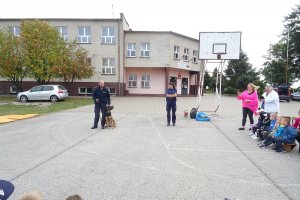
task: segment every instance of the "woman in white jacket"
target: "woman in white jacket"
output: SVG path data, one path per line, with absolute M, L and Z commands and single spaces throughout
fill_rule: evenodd
M 264 100 L 264 111 L 267 113 L 279 113 L 279 97 L 277 92 L 273 90 L 273 88 L 272 86 L 268 86 L 266 87 L 266 91 L 262 96 L 264 97 L 263 102 Z

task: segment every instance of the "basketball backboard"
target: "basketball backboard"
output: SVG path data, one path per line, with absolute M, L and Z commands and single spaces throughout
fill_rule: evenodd
M 200 32 L 199 35 L 199 59 L 202 60 L 215 60 L 219 59 L 226 60 L 233 60 L 238 59 L 240 58 L 241 42 L 241 32 Z

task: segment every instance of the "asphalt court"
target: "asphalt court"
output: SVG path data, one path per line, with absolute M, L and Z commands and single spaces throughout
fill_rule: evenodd
M 215 117 L 209 122 L 199 122 L 183 117 L 183 111 L 196 105 L 194 98 L 178 98 L 177 126 L 166 127 L 165 98 L 125 97 L 127 98 L 113 98 L 114 109 L 113 115 L 117 122 L 117 129 L 90 130 L 93 119 L 93 106 L 87 106 L 76 109 L 14 122 L 0 126 L 0 164 L 0 177 L 12 181 L 17 188 L 11 199 L 17 199 L 22 193 L 34 190 L 40 190 L 46 199 L 63 199 L 72 194 L 77 193 L 89 200 L 108 199 L 223 199 L 227 197 L 234 199 L 300 199 L 300 155 L 298 151 L 298 146 L 290 153 L 276 153 L 269 149 L 261 149 L 256 146 L 257 142 L 248 137 L 249 131 L 238 131 L 241 115 L 240 103 L 235 98 L 227 97 L 223 98 L 221 110 L 221 118 Z M 282 112 L 292 115 L 299 108 L 300 102 L 281 103 Z M 203 97 L 201 108 L 209 110 L 214 108 L 214 96 Z

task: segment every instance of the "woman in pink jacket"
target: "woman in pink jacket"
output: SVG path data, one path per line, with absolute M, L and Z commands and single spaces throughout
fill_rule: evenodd
M 255 84 L 249 83 L 246 90 L 242 93 L 238 92 L 237 94 L 237 98 L 242 101 L 243 118 L 242 119 L 242 127 L 239 128 L 239 130 L 245 130 L 245 126 L 247 117 L 248 114 L 250 121 L 250 125 L 251 129 L 254 123 L 253 114 L 258 108 L 258 97 Z

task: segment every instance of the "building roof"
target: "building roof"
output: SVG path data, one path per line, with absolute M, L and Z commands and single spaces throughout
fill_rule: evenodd
M 182 37 L 193 40 L 198 42 L 199 40 L 185 35 L 181 34 L 171 31 L 138 31 L 128 30 L 130 31 L 125 31 L 125 33 L 151 33 L 149 34 L 154 33 L 160 33 L 167 34 L 171 34 Z

